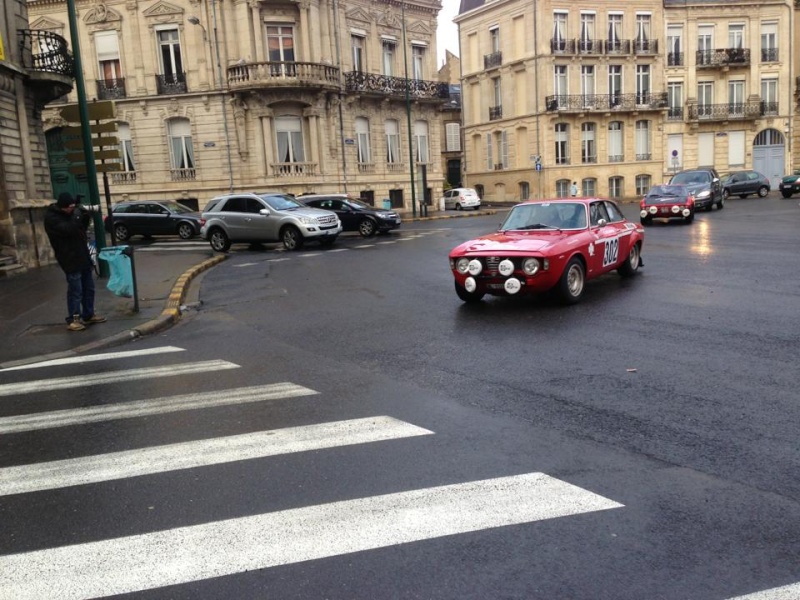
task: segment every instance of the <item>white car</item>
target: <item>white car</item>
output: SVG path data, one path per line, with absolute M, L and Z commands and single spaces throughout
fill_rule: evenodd
M 481 201 L 479 196 L 475 190 L 470 188 L 455 188 L 446 191 L 442 199 L 445 210 L 450 209 L 460 210 L 468 208 L 472 208 L 476 210 L 480 208 Z

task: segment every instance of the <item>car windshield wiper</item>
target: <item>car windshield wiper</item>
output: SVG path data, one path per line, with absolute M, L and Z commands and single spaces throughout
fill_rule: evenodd
M 560 228 L 553 226 L 541 223 L 535 223 L 516 228 L 520 230 L 543 229 L 553 229 L 560 230 Z

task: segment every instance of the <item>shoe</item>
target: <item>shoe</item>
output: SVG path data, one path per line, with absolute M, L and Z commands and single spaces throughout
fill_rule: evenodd
M 67 327 L 68 331 L 81 331 L 86 329 L 86 327 L 81 321 L 76 319 L 69 323 Z
M 83 319 L 84 324 L 90 324 L 103 323 L 107 321 L 108 320 L 104 317 L 96 314 L 87 319 Z

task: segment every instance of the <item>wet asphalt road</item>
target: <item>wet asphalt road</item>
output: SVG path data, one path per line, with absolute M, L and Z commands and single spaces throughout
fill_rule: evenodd
M 0 498 L 0 515 L 6 528 L 0 555 L 156 532 L 285 510 L 528 473 L 543 473 L 622 506 L 404 543 L 392 543 L 393 525 L 386 525 L 387 547 L 330 555 L 312 560 L 290 559 L 282 566 L 195 580 L 125 596 L 133 598 L 358 598 L 725 599 L 800 582 L 800 535 L 797 358 L 800 349 L 799 292 L 795 265 L 800 251 L 800 210 L 796 199 L 730 199 L 724 210 L 699 214 L 692 225 L 658 223 L 647 229 L 641 273 L 630 281 L 613 274 L 589 283 L 582 303 L 566 308 L 548 299 L 488 299 L 476 306 L 461 305 L 453 290 L 446 255 L 456 244 L 496 227 L 503 215 L 405 224 L 401 232 L 368 240 L 347 236 L 329 251 L 310 245 L 299 253 L 241 248 L 201 279 L 202 309 L 165 334 L 134 345 L 143 349 L 169 344 L 184 348 L 186 356 L 129 360 L 125 368 L 220 358 L 238 364 L 238 369 L 49 393 L 35 397 L 36 411 L 187 393 L 291 380 L 320 394 L 287 402 L 233 406 L 2 436 L 0 467 L 225 436 L 384 414 L 425 429 L 432 435 L 291 454 Z M 2 416 L 30 410 L 30 396 L 4 398 Z M 47 376 L 74 374 L 68 367 L 53 367 Z M 554 494 L 555 506 L 572 506 L 571 498 Z M 637 218 L 635 205 L 624 206 L 628 218 Z M 111 365 L 91 369 L 112 373 Z

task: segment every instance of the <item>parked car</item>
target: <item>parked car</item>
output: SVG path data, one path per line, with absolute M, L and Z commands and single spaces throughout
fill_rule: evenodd
M 640 221 L 643 226 L 652 223 L 653 218 L 680 219 L 687 223 L 691 223 L 694 219 L 695 205 L 694 197 L 688 186 L 683 184 L 665 184 L 652 186 L 640 202 Z
M 750 170 L 744 170 L 742 171 L 735 171 L 730 173 L 722 179 L 721 184 L 723 188 L 723 195 L 726 199 L 731 195 L 737 195 L 741 198 L 745 198 L 751 194 L 756 194 L 760 197 L 766 197 L 770 190 L 770 183 L 768 178 L 759 172 Z
M 596 198 L 585 199 L 528 201 L 513 206 L 497 232 L 460 244 L 449 253 L 450 267 L 454 276 L 456 293 L 461 300 L 468 303 L 478 302 L 487 294 L 499 296 L 513 296 L 519 294 L 535 294 L 552 290 L 567 304 L 575 303 L 582 297 L 586 281 L 616 269 L 624 277 L 634 276 L 642 264 L 641 255 L 644 238 L 644 227 L 627 221 L 614 201 Z
M 264 194 L 242 193 L 224 195 L 213 198 L 206 206 L 202 215 L 205 220 L 201 233 L 202 237 L 210 242 L 212 249 L 219 252 L 226 252 L 233 243 L 282 242 L 287 250 L 298 250 L 308 241 L 316 241 L 328 247 L 333 244 L 342 230 L 341 222 L 335 213 L 306 206 L 292 197 L 284 194 Z
M 105 230 L 111 232 L 112 222 L 115 239 L 119 241 L 125 241 L 135 235 L 141 235 L 147 237 L 158 235 L 177 235 L 184 239 L 190 239 L 199 234 L 203 224 L 203 220 L 200 213 L 184 205 L 174 201 L 129 201 L 116 204 L 112 207 L 112 214 L 104 219 Z
M 688 186 L 694 197 L 696 210 L 711 210 L 716 203 L 718 209 L 724 208 L 724 198 L 720 178 L 715 169 L 711 168 L 698 168 L 686 170 L 679 172 L 672 177 L 669 182 L 671 184 L 683 184 Z
M 357 231 L 365 238 L 373 236 L 376 232 L 385 233 L 401 226 L 401 218 L 396 211 L 388 210 L 380 210 L 357 198 L 346 194 L 312 194 L 297 197 L 297 199 L 308 206 L 332 211 L 336 213 L 340 220 L 344 231 Z
M 783 177 L 779 185 L 779 190 L 784 198 L 790 198 L 795 193 L 800 192 L 800 170 L 796 169 L 792 175 L 788 175 Z
M 450 209 L 461 210 L 467 208 L 472 208 L 477 211 L 480 208 L 481 202 L 480 198 L 476 190 L 469 188 L 454 188 L 444 192 L 442 200 L 445 210 Z

